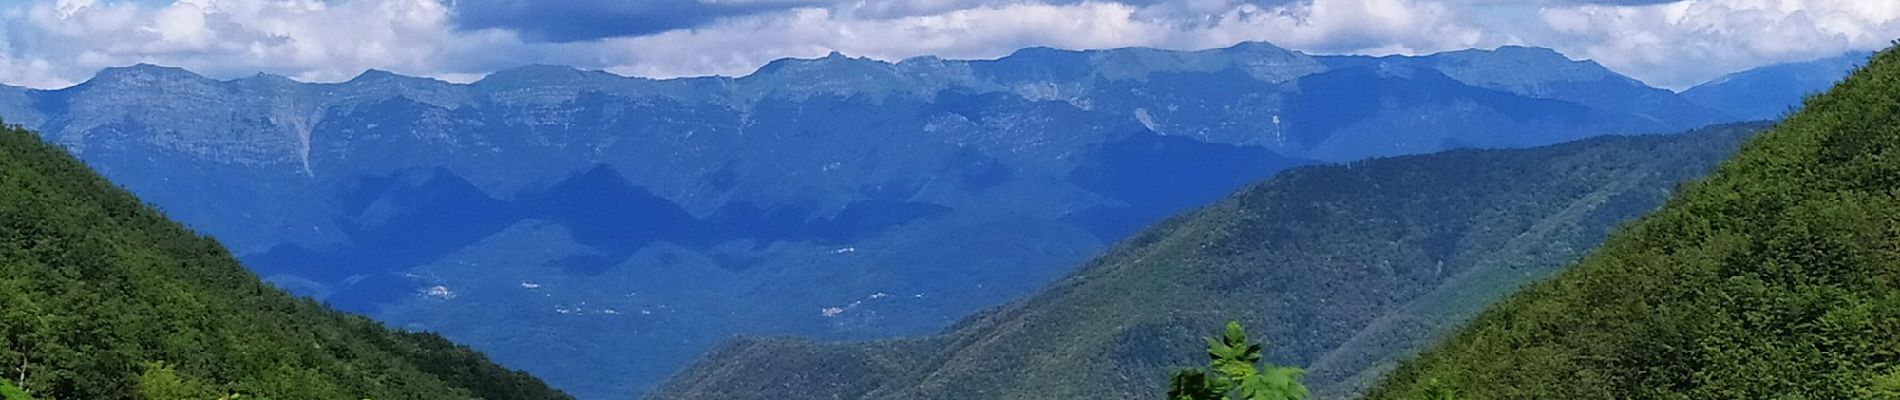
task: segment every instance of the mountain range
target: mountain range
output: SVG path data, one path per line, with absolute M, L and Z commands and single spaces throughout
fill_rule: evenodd
M 228 244 L 245 264 L 277 286 L 408 329 L 442 332 L 585 399 L 641 394 L 729 335 L 798 335 L 829 340 L 928 335 L 980 310 L 1034 293 L 1112 243 L 1170 215 L 1220 199 L 1234 190 L 1292 167 L 1455 149 L 1538 146 L 1600 135 L 1675 132 L 1733 119 L 1752 106 L 1698 102 L 1545 49 L 1515 47 L 1415 56 L 1314 56 L 1255 42 L 1203 51 L 1025 49 L 995 60 L 912 59 L 894 63 L 842 56 L 774 61 L 748 76 L 654 80 L 550 66 L 522 66 L 464 85 L 371 70 L 347 82 L 316 84 L 267 75 L 217 81 L 180 69 L 147 65 L 108 69 L 85 83 L 55 91 L 0 87 L 0 117 L 36 131 L 171 216 Z

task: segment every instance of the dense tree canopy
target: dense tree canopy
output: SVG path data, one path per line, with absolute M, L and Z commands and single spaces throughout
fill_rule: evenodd
M 1690 186 L 1659 211 L 1622 231 L 1562 276 L 1525 290 L 1485 312 L 1440 347 L 1401 368 L 1370 394 L 1370 399 L 1412 399 L 1426 392 L 1435 381 L 1466 399 L 1826 399 L 1893 398 L 1900 369 L 1900 53 L 1889 50 L 1826 94 L 1807 99 L 1805 108 L 1750 143 L 1704 182 Z
M 246 398 L 297 399 L 539 399 L 567 397 L 527 375 L 491 364 L 484 356 L 434 335 L 391 331 L 366 318 L 341 314 L 309 300 L 295 298 L 267 285 L 236 263 L 220 244 L 185 229 L 98 176 L 61 149 L 41 142 L 34 134 L 17 128 L 0 129 L 0 398 L 32 397 L 38 399 L 210 399 L 236 394 Z

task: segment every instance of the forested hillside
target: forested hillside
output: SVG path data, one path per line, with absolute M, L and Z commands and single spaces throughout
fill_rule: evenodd
M 1200 337 L 1236 317 L 1267 344 L 1269 362 L 1307 368 L 1307 384 L 1321 397 L 1341 399 L 1517 286 L 1550 276 L 1591 248 L 1621 222 L 1656 209 L 1679 182 L 1699 176 L 1763 125 L 1732 125 L 1677 135 L 1603 138 L 1528 150 L 1469 150 L 1295 169 L 1247 188 L 1214 205 L 1173 219 L 1132 237 L 1035 297 L 969 319 L 937 337 L 862 343 L 829 343 L 777 338 L 745 338 L 726 345 L 676 377 L 652 397 L 666 399 L 1012 399 L 1151 398 L 1164 394 L 1170 369 L 1206 363 Z
M 212 399 L 235 394 L 248 399 L 559 399 L 567 396 L 522 373 L 492 364 L 482 355 L 433 335 L 390 331 L 365 318 L 338 313 L 309 300 L 295 298 L 265 284 L 234 261 L 219 243 L 183 228 L 98 176 L 63 150 L 40 142 L 37 135 L 17 128 L 0 128 L 0 398 L 25 394 L 37 399 Z
M 1900 54 L 1889 49 L 1826 94 L 1808 99 L 1803 109 L 1750 143 L 1703 182 L 1688 187 L 1664 208 L 1619 233 L 1561 277 L 1528 288 L 1484 312 L 1441 347 L 1400 369 L 1370 394 L 1372 399 L 1410 399 L 1430 388 L 1455 393 L 1461 399 L 1893 399 L 1900 382 Z

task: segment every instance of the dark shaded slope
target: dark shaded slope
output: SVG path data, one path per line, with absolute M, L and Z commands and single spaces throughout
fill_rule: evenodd
M 1760 125 L 1741 125 L 1681 135 L 1605 138 L 1529 150 L 1470 150 L 1296 169 L 1248 188 L 1212 206 L 1167 221 L 1129 239 L 1036 297 L 971 319 L 935 338 L 851 344 L 824 344 L 791 339 L 746 339 L 733 342 L 679 375 L 653 398 L 865 399 L 1140 398 L 1163 394 L 1167 371 L 1199 361 L 1198 337 L 1232 317 L 1262 329 L 1274 362 L 1309 367 L 1309 384 L 1325 397 L 1341 397 L 1516 286 L 1548 276 L 1598 242 L 1614 225 L 1658 206 L 1676 183 L 1699 175 Z
M 1826 94 L 1807 100 L 1806 107 L 1751 143 L 1702 183 L 1690 186 L 1659 211 L 1613 236 L 1606 244 L 1559 278 L 1531 287 L 1483 313 L 1441 347 L 1400 369 L 1372 393 L 1372 399 L 1411 399 L 1432 381 L 1466 399 L 1611 398 L 1727 399 L 1732 398 L 1832 399 L 1875 398 L 1875 382 L 1900 376 L 1900 240 L 1900 109 L 1900 53 L 1888 50 Z
M 34 134 L 18 129 L 0 129 L 0 321 L 0 377 L 42 399 L 213 398 L 234 392 L 249 397 L 293 399 L 385 398 L 394 399 L 530 399 L 567 398 L 531 377 L 490 363 L 484 356 L 430 334 L 393 332 L 365 318 L 341 314 L 273 289 L 239 266 L 221 246 L 168 220 L 92 172 L 58 148 L 41 143 Z
M 1414 71 L 1410 77 L 1386 76 L 1384 72 L 1370 68 L 1345 68 L 1303 78 L 1298 81 L 1304 96 L 1294 97 L 1288 106 L 1288 124 L 1293 126 L 1292 140 L 1308 146 L 1317 145 L 1341 129 L 1378 117 L 1380 111 L 1390 108 L 1408 109 L 1427 105 L 1448 104 L 1469 104 L 1495 110 L 1514 122 L 1523 123 L 1540 120 L 1554 121 L 1568 125 L 1581 125 L 1612 118 L 1581 104 L 1552 100 L 1526 98 L 1510 93 L 1465 85 L 1433 70 Z M 1548 143 L 1552 138 L 1473 137 L 1463 139 L 1489 147 L 1520 146 L 1524 143 Z
M 1068 175 L 1068 181 L 1094 193 L 1117 200 L 1122 204 L 1086 210 L 1067 216 L 1065 220 L 1088 229 L 1105 242 L 1119 240 L 1171 215 L 1219 200 L 1234 189 L 1290 168 L 1315 163 L 1311 161 L 1286 158 L 1261 148 L 1213 144 L 1185 138 L 1145 134 L 1136 134 L 1094 147 L 1082 154 L 1083 164 Z
M 551 221 L 570 231 L 577 241 L 599 253 L 561 260 L 558 264 L 570 274 L 598 276 L 641 249 L 658 242 L 703 247 L 740 239 L 845 241 L 950 211 L 946 207 L 925 203 L 883 200 L 853 201 L 828 218 L 807 218 L 816 211 L 808 207 L 781 207 L 767 212 L 739 202 L 701 220 L 678 205 L 630 183 L 611 166 L 598 165 L 539 190 L 522 192 L 513 200 L 496 199 L 447 169 L 402 171 L 388 176 L 363 178 L 345 184 L 336 203 L 344 216 L 334 223 L 356 241 L 320 249 L 286 244 L 244 259 L 262 276 L 346 311 L 370 313 L 418 292 L 418 284 L 403 276 L 409 267 L 429 263 L 483 240 L 511 226 L 529 220 Z M 314 282 L 301 286 L 337 288 L 332 292 L 303 289 L 298 282 Z

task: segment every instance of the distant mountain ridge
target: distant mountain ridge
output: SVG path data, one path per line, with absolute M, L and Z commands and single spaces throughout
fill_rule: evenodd
M 1817 94 L 1831 87 L 1867 61 L 1873 54 L 1868 52 L 1855 52 L 1844 55 L 1808 61 L 1779 64 L 1734 73 L 1684 91 L 1681 95 L 1692 102 L 1742 118 L 1756 120 L 1779 119 L 1798 108 L 1805 97 Z
M 972 312 L 1028 294 L 1127 233 L 1290 167 L 1470 147 L 1526 147 L 1598 135 L 1674 132 L 1732 118 L 1601 68 L 1543 49 L 1513 48 L 1413 57 L 1316 57 L 1258 42 L 1200 51 L 1025 49 L 993 61 L 917 58 L 894 63 L 842 56 L 778 60 L 748 76 L 654 80 L 548 66 L 513 68 L 465 85 L 371 70 L 347 82 L 312 84 L 266 75 L 216 81 L 179 69 L 146 65 L 109 69 L 83 84 L 59 90 L 0 89 L 0 117 L 31 127 L 177 219 L 219 238 L 273 283 L 406 327 L 440 331 L 588 399 L 641 393 L 728 334 L 798 334 L 833 339 L 865 339 L 935 332 Z M 653 235 L 664 226 L 689 226 L 691 235 Z
M 12 89 L 28 104 L 7 104 L 22 111 L 13 119 L 29 126 L 48 125 L 62 131 L 49 134 L 77 147 L 98 121 L 139 109 L 182 107 L 223 98 L 272 99 L 231 108 L 269 116 L 259 130 L 284 138 L 300 138 L 297 116 L 319 122 L 324 108 L 364 107 L 396 96 L 445 110 L 501 104 L 551 106 L 575 101 L 584 91 L 654 101 L 663 99 L 680 105 L 711 104 L 739 108 L 773 97 L 798 98 L 821 94 L 875 98 L 901 94 L 927 98 L 946 89 L 972 93 L 1008 92 L 1032 100 L 1082 101 L 1129 94 L 1117 83 L 1144 82 L 1174 74 L 1214 74 L 1234 70 L 1259 83 L 1279 84 L 1330 71 L 1357 68 L 1373 68 L 1378 76 L 1401 76 L 1424 70 L 1437 71 L 1463 84 L 1531 98 L 1561 100 L 1587 106 L 1629 111 L 1638 107 L 1592 102 L 1590 91 L 1650 92 L 1624 96 L 1644 103 L 1645 109 L 1682 113 L 1673 124 L 1693 127 L 1728 118 L 1668 96 L 1665 90 L 1649 88 L 1588 61 L 1573 61 L 1549 49 L 1516 47 L 1455 52 L 1415 57 L 1311 56 L 1261 43 L 1244 43 L 1230 48 L 1188 52 L 1135 48 L 1083 51 L 1030 48 L 996 60 L 957 61 L 923 57 L 892 63 L 835 54 L 817 59 L 783 59 L 768 64 L 752 74 L 738 78 L 712 77 L 653 80 L 541 64 L 500 71 L 471 84 L 462 85 L 371 70 L 340 84 L 303 84 L 270 74 L 219 82 L 181 69 L 143 64 L 106 70 L 78 86 L 52 91 Z M 219 159 L 263 165 L 303 160 L 310 149 L 284 145 L 273 150 L 290 150 L 276 157 Z M 127 91 L 152 91 L 191 96 L 184 102 L 147 102 L 115 95 Z M 1202 137 L 1217 142 L 1262 144 L 1263 138 Z M 116 103 L 118 111 L 87 107 L 91 103 Z M 1300 151 L 1267 145 L 1277 152 L 1301 158 Z M 1161 118 L 1170 113 L 1157 109 L 1147 111 Z M 87 110 L 83 117 L 53 120 Z M 183 126 L 160 126 L 184 132 Z
M 1720 126 L 1685 134 L 1596 139 L 1532 149 L 1455 151 L 1295 169 L 1248 187 L 1211 206 L 1181 215 L 1131 237 L 1037 295 L 970 317 L 937 336 L 879 341 L 827 343 L 798 338 L 750 337 L 727 343 L 676 376 L 649 399 L 1028 399 L 1143 398 L 1165 392 L 1169 371 L 1205 361 L 1198 339 L 1233 318 L 1245 322 L 1266 344 L 1271 362 L 1308 369 L 1304 382 L 1321 399 L 1354 399 L 1362 388 L 1514 288 L 1554 275 L 1623 222 L 1659 206 L 1676 184 L 1700 176 L 1766 124 Z

